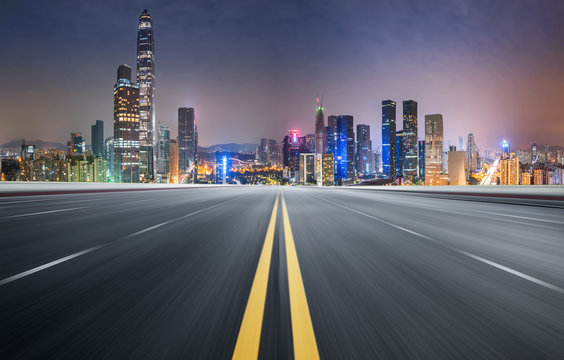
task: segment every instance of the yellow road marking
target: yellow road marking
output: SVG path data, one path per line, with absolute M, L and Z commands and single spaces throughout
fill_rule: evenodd
M 284 197 L 282 194 L 282 204 L 284 227 L 286 255 L 287 260 L 289 293 L 294 351 L 294 358 L 297 360 L 306 360 L 319 359 L 319 356 L 305 292 L 294 242 Z
M 268 282 L 272 253 L 277 215 L 279 194 L 277 195 L 268 227 L 264 243 L 248 300 L 238 336 L 233 356 L 233 359 L 257 359 L 258 357 L 261 334 Z

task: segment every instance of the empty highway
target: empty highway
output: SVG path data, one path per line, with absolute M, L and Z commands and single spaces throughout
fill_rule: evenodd
M 0 359 L 11 359 L 397 359 L 564 359 L 564 192 L 551 196 L 517 196 L 428 192 L 386 191 L 375 188 L 239 187 L 200 187 L 160 189 L 141 188 L 137 191 L 68 191 L 50 194 L 23 191 L 0 197 Z

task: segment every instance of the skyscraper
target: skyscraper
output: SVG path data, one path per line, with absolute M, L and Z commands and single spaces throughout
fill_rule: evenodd
M 83 154 L 85 149 L 85 146 L 83 138 L 81 133 L 79 132 L 75 132 L 77 133 L 71 133 L 70 138 L 70 156 L 74 155 Z
M 476 152 L 476 148 L 474 140 L 474 136 L 472 133 L 468 134 L 467 146 L 466 155 L 466 169 L 467 179 L 469 179 L 472 174 L 476 169 L 477 165 Z
M 502 152 L 501 159 L 508 159 L 510 156 L 510 148 L 509 143 L 505 140 L 503 140 L 502 145 Z
M 395 138 L 396 138 L 396 142 L 395 146 L 396 150 L 395 163 L 395 172 L 396 178 L 399 177 L 403 178 L 404 152 L 404 132 L 405 131 L 401 130 L 400 131 L 396 131 Z
M 179 160 L 178 155 L 179 153 L 178 144 L 177 140 L 171 138 L 170 143 L 170 156 L 169 169 L 168 182 L 171 183 L 178 183 L 178 170 Z
M 258 157 L 258 162 L 262 164 L 266 164 L 268 161 L 268 139 L 266 138 L 261 138 L 261 142 L 257 153 Z
M 443 118 L 441 114 L 435 114 L 431 115 L 425 115 L 425 185 L 436 185 L 440 184 L 440 175 L 442 170 L 443 160 Z
M 534 164 L 538 159 L 537 145 L 536 143 L 532 143 L 531 146 L 531 163 Z
M 127 65 L 120 65 L 117 72 L 118 78 L 114 88 L 114 138 L 115 168 L 114 175 L 117 182 L 132 183 L 139 182 L 140 175 L 139 168 L 139 151 L 140 147 L 139 138 L 139 86 L 131 81 L 131 68 Z
M 373 171 L 372 144 L 370 137 L 370 126 L 366 125 L 359 124 L 357 127 L 357 146 L 356 157 L 357 175 L 363 177 L 368 177 L 372 176 Z
M 299 153 L 300 145 L 299 138 L 297 130 L 289 130 L 289 135 L 286 135 L 283 140 L 283 166 L 288 169 L 288 174 L 289 178 L 294 180 L 298 177 L 299 165 Z
M 354 137 L 353 116 L 349 115 L 339 115 L 337 118 L 337 135 L 336 152 L 337 156 L 335 161 L 336 165 L 336 178 L 341 181 L 351 181 L 354 177 L 354 152 L 355 148 L 354 143 Z
M 195 114 L 193 108 L 181 107 L 178 110 L 178 139 L 179 163 L 178 168 L 179 174 L 190 174 L 193 183 L 195 180 L 195 174 L 197 174 L 197 128 L 195 122 Z
M 396 138 L 395 140 L 396 132 L 396 103 L 391 100 L 384 100 L 382 103 L 382 169 L 384 176 L 394 180 L 396 174 Z
M 465 166 L 465 151 L 457 151 L 453 149 L 448 152 L 448 177 L 449 185 L 466 185 Z
M 403 170 L 404 178 L 410 182 L 417 176 L 417 164 L 418 152 L 417 147 L 418 135 L 417 106 L 417 102 L 411 100 L 403 101 L 403 132 L 404 136 L 403 143 L 404 159 Z
M 418 152 L 419 150 L 418 157 L 418 176 L 420 180 L 424 181 L 425 179 L 425 150 L 426 152 L 425 145 L 425 140 L 419 140 L 418 143 Z
M 97 119 L 95 124 L 91 126 L 91 139 L 92 151 L 95 157 L 105 157 L 104 138 L 103 121 Z
M 325 131 L 324 110 L 321 102 L 318 97 L 317 102 L 316 118 L 315 125 L 315 153 L 320 154 L 324 152 L 325 145 L 324 144 L 325 139 L 324 129 Z
M 158 125 L 158 141 L 157 154 L 158 162 L 157 160 L 158 168 L 157 172 L 158 174 L 157 178 L 165 176 L 170 172 L 170 129 L 166 126 Z
M 155 109 L 154 105 L 155 85 L 155 68 L 154 39 L 153 35 L 152 20 L 146 8 L 140 16 L 138 25 L 137 46 L 137 82 L 139 86 L 139 111 L 140 119 L 139 123 L 140 159 L 140 173 L 143 180 L 155 180 L 155 170 L 154 163 L 155 161 L 154 146 L 156 142 L 154 131 L 156 127 L 155 122 Z

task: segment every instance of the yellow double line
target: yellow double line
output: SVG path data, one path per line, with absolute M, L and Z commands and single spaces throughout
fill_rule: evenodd
M 233 359 L 257 359 L 258 357 L 263 319 L 274 238 L 280 193 L 276 198 L 256 272 L 236 343 Z M 294 354 L 294 358 L 298 360 L 305 359 L 319 359 L 317 347 L 298 260 L 285 201 L 282 194 L 282 205 L 288 275 L 288 282 Z

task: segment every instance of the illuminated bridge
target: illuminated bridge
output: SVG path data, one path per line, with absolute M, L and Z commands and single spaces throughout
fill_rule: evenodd
M 332 188 L 283 187 L 44 184 L 1 184 L 0 189 L 0 225 L 1 359 L 57 358 L 160 359 L 316 359 L 411 359 L 564 359 L 564 192 L 559 188 L 464 187 L 451 189 L 354 187 Z

